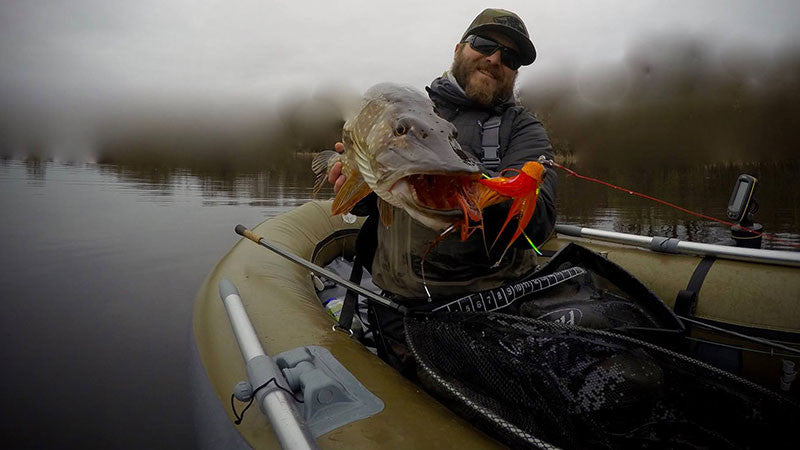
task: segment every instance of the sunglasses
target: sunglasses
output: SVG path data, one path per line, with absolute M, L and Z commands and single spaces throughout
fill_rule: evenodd
M 501 53 L 501 62 L 511 70 L 517 70 L 521 65 L 521 57 L 518 52 L 508 47 L 502 45 L 488 38 L 475 35 L 470 35 L 462 42 L 467 42 L 472 49 L 484 55 L 489 56 L 491 55 L 499 49 Z

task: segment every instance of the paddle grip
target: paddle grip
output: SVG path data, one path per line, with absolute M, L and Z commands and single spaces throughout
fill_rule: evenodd
M 235 232 L 240 235 L 246 238 L 251 240 L 256 243 L 260 243 L 259 242 L 261 238 L 253 233 L 252 231 L 248 229 L 244 226 L 238 223 L 235 228 Z

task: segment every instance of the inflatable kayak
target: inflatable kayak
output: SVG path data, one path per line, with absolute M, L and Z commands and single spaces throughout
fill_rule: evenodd
M 316 445 L 326 448 L 418 448 L 423 447 L 484 448 L 502 445 L 473 426 L 393 369 L 348 334 L 334 329 L 334 319 L 323 309 L 309 270 L 245 239 L 237 243 L 207 277 L 197 295 L 193 319 L 194 342 L 193 383 L 197 395 L 196 422 L 200 444 L 207 447 L 274 448 L 285 443 L 264 415 L 251 411 L 235 426 L 240 416 L 231 406 L 243 408 L 231 398 L 235 385 L 253 373 L 244 361 L 241 335 L 232 328 L 228 299 L 240 299 L 256 339 L 266 355 L 279 355 L 277 367 L 293 359 L 292 349 L 305 349 L 303 355 L 322 354 L 336 361 L 319 363 L 330 374 L 346 371 L 345 381 L 330 382 L 334 385 L 355 386 L 345 390 L 365 392 L 372 409 L 348 413 L 351 417 L 335 428 L 332 424 L 314 425 L 310 433 Z M 800 253 L 742 249 L 560 226 L 557 235 L 540 249 L 547 256 L 575 241 L 629 271 L 686 321 L 687 340 L 697 355 L 712 355 L 706 360 L 791 399 L 800 397 L 793 364 L 800 362 L 794 349 L 800 348 Z M 359 222 L 351 224 L 330 215 L 330 202 L 311 202 L 253 228 L 254 233 L 304 259 L 323 267 L 341 255 L 352 255 Z M 238 292 L 222 294 L 222 281 L 227 279 Z

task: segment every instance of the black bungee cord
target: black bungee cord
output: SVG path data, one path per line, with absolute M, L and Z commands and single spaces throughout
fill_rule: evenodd
M 298 399 L 293 392 L 279 385 L 275 377 L 272 377 L 271 379 L 261 385 L 252 392 L 250 400 L 242 411 L 240 416 L 237 412 L 235 406 L 234 400 L 235 396 L 232 392 L 231 397 L 231 407 L 236 420 L 233 422 L 237 425 L 241 424 L 245 413 L 250 407 L 256 397 L 256 393 L 263 388 L 264 388 L 274 381 L 276 387 L 288 393 L 296 402 L 300 403 L 304 403 L 303 399 Z

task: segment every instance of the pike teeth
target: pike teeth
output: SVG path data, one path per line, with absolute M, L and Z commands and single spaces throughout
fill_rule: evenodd
M 413 187 L 407 182 L 406 178 L 402 178 L 396 182 L 389 188 L 388 192 L 394 195 L 396 191 L 401 192 L 405 190 L 413 191 Z
M 417 204 L 424 204 L 420 199 L 416 189 L 413 183 L 407 183 L 409 194 L 410 192 L 413 201 Z

